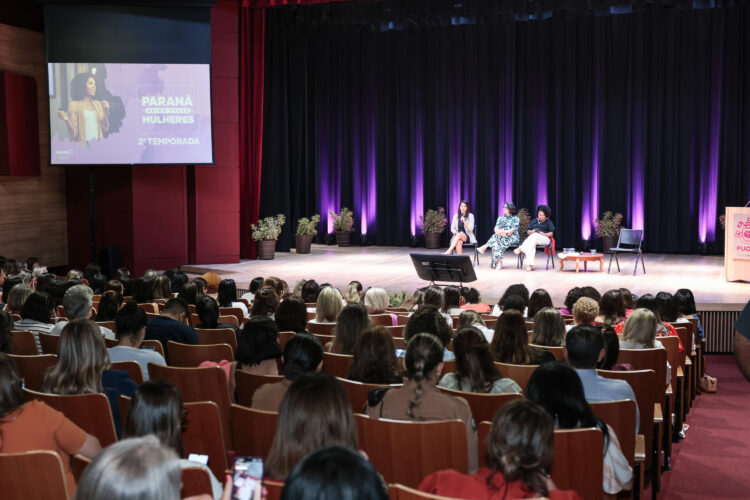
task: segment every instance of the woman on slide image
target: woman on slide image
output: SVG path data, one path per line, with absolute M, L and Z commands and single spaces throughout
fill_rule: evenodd
M 462 247 L 465 242 L 476 243 L 476 238 L 474 234 L 474 217 L 470 210 L 468 201 L 462 200 L 460 203 L 458 213 L 453 216 L 451 227 L 451 231 L 453 235 L 449 248 L 444 254 L 449 256 L 455 248 L 457 255 L 462 255 Z
M 550 220 L 551 210 L 547 205 L 540 205 L 537 210 L 537 219 L 532 220 L 528 227 L 528 236 L 524 242 L 513 252 L 517 255 L 523 252 L 527 263 L 526 268 L 527 272 L 533 270 L 536 249 L 537 245 L 549 245 L 555 229 L 554 223 Z
M 63 110 L 57 110 L 58 117 L 66 122 L 72 141 L 81 142 L 84 148 L 88 148 L 90 141 L 101 140 L 109 128 L 109 113 L 110 105 L 108 101 L 103 99 L 96 100 L 97 86 L 97 79 L 92 69 L 92 73 L 81 73 L 75 76 L 71 83 L 71 94 L 72 100 L 69 104 L 67 112 Z
M 503 209 L 503 215 L 497 219 L 493 234 L 485 245 L 478 248 L 479 253 L 484 254 L 488 248 L 492 248 L 492 253 L 491 268 L 502 269 L 503 253 L 511 246 L 517 245 L 519 241 L 519 235 L 518 231 L 519 223 L 519 218 L 515 216 L 516 208 L 513 202 L 505 202 Z

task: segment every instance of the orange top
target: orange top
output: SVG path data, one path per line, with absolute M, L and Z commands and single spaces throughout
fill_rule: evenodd
M 84 444 L 87 436 L 86 432 L 69 420 L 60 412 L 37 400 L 32 400 L 20 408 L 12 412 L 0 422 L 0 434 L 2 441 L 0 445 L 0 452 L 7 453 L 15 453 L 36 450 L 52 450 L 59 454 L 65 470 L 69 494 L 72 498 L 75 491 L 75 480 L 70 467 L 70 456 L 76 453 Z

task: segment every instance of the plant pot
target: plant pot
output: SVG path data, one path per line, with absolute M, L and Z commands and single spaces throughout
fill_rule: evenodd
M 602 236 L 602 239 L 603 253 L 606 254 L 610 253 L 610 249 L 616 246 L 617 242 L 617 237 L 615 236 Z
M 266 241 L 257 241 L 256 244 L 258 258 L 261 260 L 269 260 L 274 259 L 275 253 L 276 240 L 268 240 Z
M 438 232 L 424 232 L 425 240 L 425 247 L 428 249 L 435 249 L 440 248 L 440 241 L 442 233 Z
M 313 235 L 295 235 L 295 247 L 296 253 L 301 254 L 309 254 L 311 250 L 311 246 Z
M 347 247 L 351 246 L 351 239 L 352 231 L 335 231 L 338 247 Z

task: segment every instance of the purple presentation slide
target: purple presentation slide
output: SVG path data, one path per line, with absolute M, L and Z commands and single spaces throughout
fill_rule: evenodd
M 50 133 L 51 165 L 82 164 L 204 164 L 213 162 L 211 119 L 210 66 L 206 64 L 117 64 L 49 63 Z

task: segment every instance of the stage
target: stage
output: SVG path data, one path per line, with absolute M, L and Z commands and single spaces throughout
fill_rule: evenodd
M 699 310 L 737 311 L 742 309 L 750 297 L 750 284 L 740 282 L 728 283 L 724 277 L 723 257 L 679 254 L 645 254 L 646 275 L 639 264 L 637 275 L 633 276 L 634 255 L 619 255 L 621 272 L 617 273 L 614 261 L 611 274 L 607 274 L 608 256 L 604 257 L 604 272 L 599 272 L 599 263 L 589 263 L 588 271 L 575 274 L 575 263 L 565 262 L 564 271 L 560 271 L 559 258 L 555 258 L 555 269 L 544 270 L 546 257 L 541 251 L 537 253 L 536 270 L 532 272 L 516 269 L 516 256 L 507 251 L 504 259 L 505 267 L 501 270 L 490 270 L 490 254 L 480 255 L 480 266 L 475 268 L 477 281 L 465 284 L 479 289 L 484 300 L 493 303 L 500 297 L 507 286 L 514 283 L 523 283 L 532 291 L 537 288 L 544 288 L 551 294 L 555 306 L 561 306 L 568 290 L 572 287 L 590 285 L 602 292 L 615 288 L 626 287 L 637 295 L 667 291 L 673 293 L 680 288 L 692 289 Z M 244 260 L 238 263 L 222 264 L 186 265 L 181 268 L 189 274 L 202 274 L 211 271 L 236 281 L 239 288 L 247 288 L 249 281 L 258 276 L 276 276 L 287 281 L 291 289 L 300 279 L 314 279 L 320 283 L 329 282 L 343 291 L 350 280 L 360 280 L 364 286 L 381 286 L 391 293 L 405 291 L 411 295 L 415 289 L 430 284 L 417 278 L 409 253 L 439 253 L 444 250 L 427 250 L 423 248 L 360 246 L 342 248 L 335 246 L 313 245 L 310 254 L 299 255 L 294 252 L 277 252 L 274 260 Z

